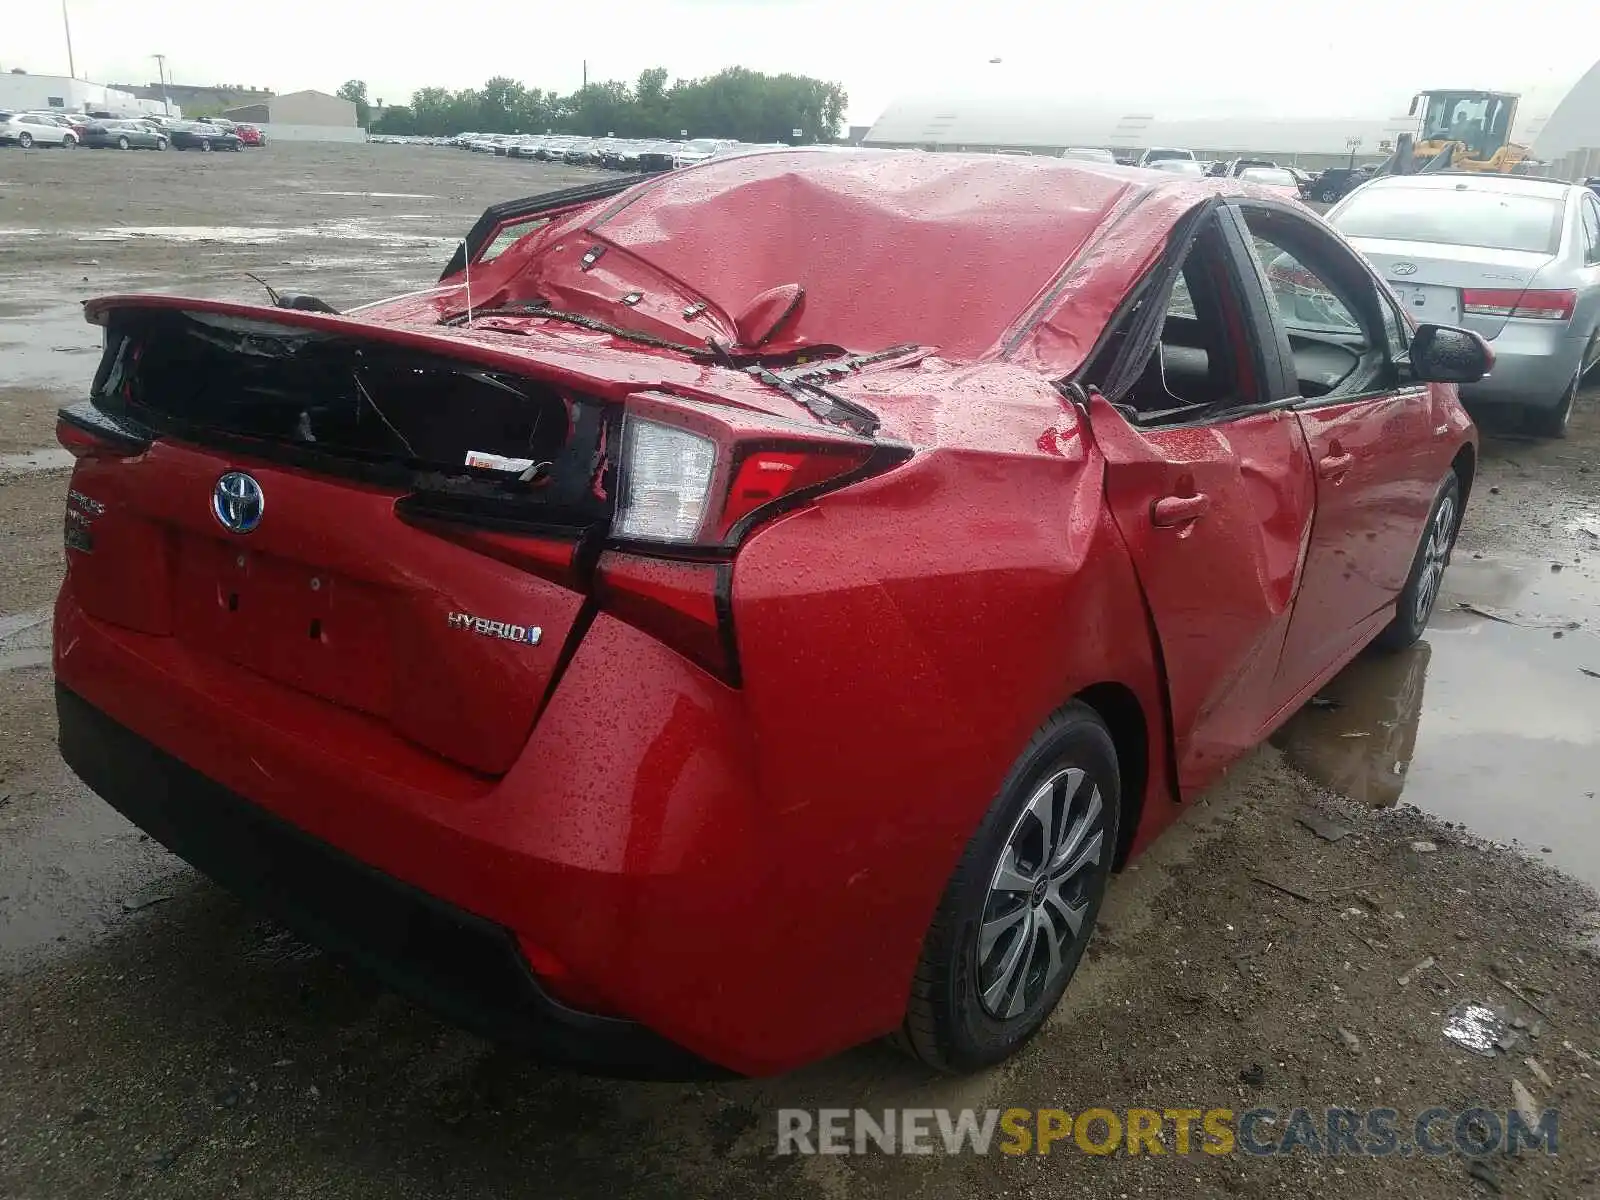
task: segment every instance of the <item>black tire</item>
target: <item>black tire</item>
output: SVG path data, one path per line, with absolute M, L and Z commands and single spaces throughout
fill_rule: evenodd
M 75 148 L 77 144 L 77 140 L 76 135 L 68 133 L 64 136 L 61 145 L 63 149 L 68 150 Z
M 126 151 L 131 148 L 131 144 L 127 136 L 119 136 L 117 144 L 120 150 Z
M 169 145 L 168 140 L 164 138 L 158 138 L 156 142 L 155 149 L 158 151 L 166 151 Z
M 32 135 L 26 132 L 19 133 L 18 142 L 19 147 L 23 149 L 28 149 L 32 148 L 34 141 Z
M 1339 193 L 1336 189 L 1328 188 L 1323 190 L 1319 193 L 1318 198 L 1321 202 L 1331 204 L 1336 202 L 1340 198 Z
M 199 149 L 204 152 L 208 152 L 212 150 L 212 145 L 209 138 L 202 138 L 199 142 Z
M 1397 652 L 1414 644 L 1426 629 L 1442 586 L 1442 576 L 1449 563 L 1462 517 L 1460 481 L 1453 469 L 1441 483 L 1423 529 L 1406 583 L 1397 601 L 1394 619 L 1374 638 L 1373 647 L 1386 652 Z
M 1020 1049 L 1048 1019 L 1079 965 L 1103 901 L 1117 844 L 1121 797 L 1116 747 L 1102 720 L 1089 706 L 1074 700 L 1055 713 L 1034 736 L 1011 769 L 955 869 L 926 936 L 899 1038 L 900 1045 L 929 1067 L 954 1074 L 995 1065 Z M 1049 807 L 1060 863 L 1050 871 L 1043 826 L 1032 800 Z M 1019 881 L 1036 880 L 1032 891 L 996 889 L 1005 874 Z M 992 930 L 989 948 L 979 949 L 986 925 Z M 1079 922 L 1074 932 L 1065 918 L 1069 906 Z M 1072 936 L 1053 941 L 1052 931 Z
M 1548 408 L 1525 407 L 1523 411 L 1524 427 L 1535 436 L 1553 439 L 1561 439 L 1566 437 L 1570 424 L 1570 420 L 1583 373 L 1581 367 L 1556 405 Z

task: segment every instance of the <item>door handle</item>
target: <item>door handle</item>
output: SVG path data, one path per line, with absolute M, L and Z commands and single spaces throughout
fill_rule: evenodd
M 1338 478 L 1348 472 L 1354 460 L 1353 454 L 1346 452 L 1327 454 L 1319 460 L 1319 471 L 1324 478 Z
M 1203 493 L 1190 496 L 1165 496 L 1153 502 L 1152 509 L 1152 524 L 1160 529 L 1181 526 L 1202 516 L 1209 508 L 1209 496 Z

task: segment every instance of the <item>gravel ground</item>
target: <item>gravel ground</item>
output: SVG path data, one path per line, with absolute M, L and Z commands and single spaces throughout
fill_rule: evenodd
M 1563 444 L 1491 433 L 1451 580 L 1450 605 L 1402 672 L 1361 659 L 1270 746 L 1245 761 L 1117 879 L 1086 963 L 1044 1035 L 1012 1064 L 973 1079 L 932 1079 L 882 1045 L 867 1046 L 780 1079 L 690 1086 L 622 1083 L 557 1074 L 447 1027 L 254 917 L 86 793 L 56 757 L 48 666 L 18 666 L 58 580 L 62 473 L 0 473 L 0 988 L 0 1197 L 325 1197 L 676 1196 L 1208 1196 L 1600 1196 L 1600 976 L 1595 895 L 1548 864 L 1594 879 L 1595 703 L 1600 682 L 1579 673 L 1596 644 L 1600 418 L 1591 392 Z M 81 296 L 133 286 L 251 295 L 244 270 L 343 302 L 428 284 L 450 240 L 486 202 L 570 183 L 553 170 L 439 149 L 280 146 L 238 156 L 0 153 L 0 225 L 42 232 L 0 239 L 0 273 L 23 282 L 0 301 L 0 453 L 46 445 L 54 406 L 82 393 L 94 343 L 70 311 Z M 1559 1114 L 1560 1153 L 1468 1158 L 1083 1154 L 1064 1141 L 1050 1155 L 775 1157 L 779 1108 L 1270 1108 L 1395 1107 L 1406 1122 L 1426 1107 L 1508 1109 L 1514 1080 Z M 1447 1010 L 1469 999 L 1522 1023 L 1508 1051 L 1478 1057 L 1441 1036 Z M 164 226 L 257 230 L 206 242 L 143 234 L 86 243 L 98 231 Z M 426 242 L 381 240 L 397 223 Z M 345 221 L 370 220 L 371 239 L 348 235 Z

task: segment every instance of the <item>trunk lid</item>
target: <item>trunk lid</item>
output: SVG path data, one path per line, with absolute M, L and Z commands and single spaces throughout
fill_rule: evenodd
M 620 407 L 525 375 L 491 369 L 437 352 L 224 313 L 132 308 L 107 312 L 106 347 L 91 404 L 63 417 L 89 426 L 107 422 L 150 443 L 144 451 L 80 459 L 69 499 L 69 560 L 74 593 L 89 616 L 144 633 L 176 639 L 191 670 L 213 673 L 248 671 L 293 691 L 382 721 L 399 734 L 478 773 L 501 774 L 520 754 L 570 638 L 581 636 L 587 599 L 575 581 L 581 546 L 609 524 L 614 471 L 606 451 Z
M 1505 316 L 1462 315 L 1461 291 L 1467 289 L 1522 291 L 1528 288 L 1540 270 L 1554 259 L 1552 255 L 1536 252 L 1385 239 L 1351 238 L 1350 242 L 1370 260 L 1417 322 L 1464 326 L 1492 340 L 1503 330 Z

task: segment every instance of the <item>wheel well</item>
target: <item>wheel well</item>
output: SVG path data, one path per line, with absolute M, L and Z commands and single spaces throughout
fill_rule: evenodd
M 1075 697 L 1095 710 L 1106 725 L 1115 745 L 1119 767 L 1121 796 L 1118 843 L 1113 864 L 1119 869 L 1125 860 L 1139 823 L 1149 775 L 1150 745 L 1148 724 L 1140 702 L 1132 691 L 1121 683 L 1105 682 L 1086 688 Z

